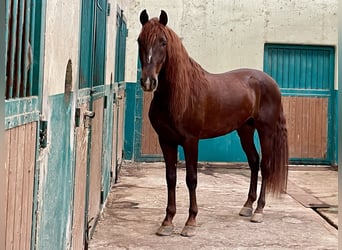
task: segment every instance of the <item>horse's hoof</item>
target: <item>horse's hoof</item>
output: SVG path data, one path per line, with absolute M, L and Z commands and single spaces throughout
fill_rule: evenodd
M 193 226 L 188 225 L 184 226 L 184 227 L 181 233 L 181 236 L 186 237 L 191 237 L 195 235 L 196 233 L 196 226 Z
M 168 226 L 160 226 L 157 232 L 156 231 L 156 235 L 161 236 L 169 236 L 173 233 L 174 229 L 174 226 L 172 225 Z
M 254 213 L 250 221 L 252 222 L 259 223 L 263 222 L 263 214 L 261 213 Z
M 253 209 L 248 207 L 242 207 L 239 213 L 240 216 L 249 217 L 253 216 L 252 215 Z

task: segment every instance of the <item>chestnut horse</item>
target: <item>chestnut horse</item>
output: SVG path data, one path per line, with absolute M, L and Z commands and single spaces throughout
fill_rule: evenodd
M 217 137 L 237 130 L 242 147 L 247 157 L 251 171 L 250 186 L 247 200 L 240 212 L 240 216 L 251 216 L 251 222 L 261 222 L 263 210 L 265 205 L 265 193 L 269 192 L 276 195 L 285 192 L 287 184 L 288 166 L 288 147 L 286 123 L 283 111 L 280 91 L 275 81 L 265 73 L 251 69 L 240 69 L 220 74 L 211 74 L 206 71 L 188 55 L 179 37 L 167 25 L 168 18 L 166 12 L 162 10 L 159 18 L 150 19 L 145 9 L 140 15 L 142 29 L 138 39 L 140 61 L 142 66 L 141 85 L 144 91 L 153 91 L 154 95 L 149 110 L 149 119 L 158 136 L 165 162 L 168 194 L 166 216 L 156 235 L 171 235 L 174 228 L 172 221 L 176 211 L 175 197 L 177 158 L 177 148 L 179 144 L 184 148 L 186 171 L 186 182 L 189 192 L 190 202 L 188 219 L 180 235 L 191 236 L 195 234 L 196 218 L 198 211 L 196 196 L 198 153 L 199 139 Z M 253 214 L 253 204 L 257 197 L 257 184 L 259 165 L 261 170 L 262 178 L 261 190 L 256 209 Z M 256 130 L 259 136 L 262 154 L 261 161 L 255 146 L 253 136 Z

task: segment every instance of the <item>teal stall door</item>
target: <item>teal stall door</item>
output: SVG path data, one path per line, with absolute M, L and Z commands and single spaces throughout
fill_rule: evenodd
M 198 160 L 204 162 L 247 162 L 246 156 L 241 146 L 239 137 L 236 131 L 234 131 L 231 133 L 220 137 L 209 139 L 200 140 L 199 147 L 199 155 Z M 260 147 L 258 137 L 256 132 L 254 138 L 254 139 L 257 150 L 259 151 Z M 183 149 L 179 146 L 179 156 L 180 160 L 184 160 L 184 156 Z

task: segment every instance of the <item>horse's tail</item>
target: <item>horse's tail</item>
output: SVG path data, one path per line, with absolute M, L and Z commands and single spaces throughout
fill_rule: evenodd
M 267 191 L 276 196 L 286 192 L 288 175 L 288 140 L 286 124 L 286 120 L 284 115 L 282 106 L 278 117 L 273 138 L 273 152 L 272 156 L 270 160 L 270 165 L 269 174 L 266 183 Z

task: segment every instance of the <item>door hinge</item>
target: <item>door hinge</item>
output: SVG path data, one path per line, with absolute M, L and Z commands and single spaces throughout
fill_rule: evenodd
M 39 147 L 42 148 L 46 148 L 47 146 L 47 121 L 40 120 L 39 131 Z
M 104 204 L 105 199 L 104 195 L 104 191 L 102 190 L 101 189 L 100 196 L 100 203 L 101 205 Z
M 107 16 L 110 16 L 111 10 L 111 4 L 109 3 L 107 3 Z
M 80 115 L 81 111 L 80 108 L 76 108 L 75 113 L 75 127 L 79 127 L 80 125 Z
M 106 94 L 104 97 L 104 109 L 107 109 L 107 103 L 108 99 Z
M 116 92 L 113 92 L 113 104 L 116 104 L 117 99 L 116 101 L 117 97 Z

